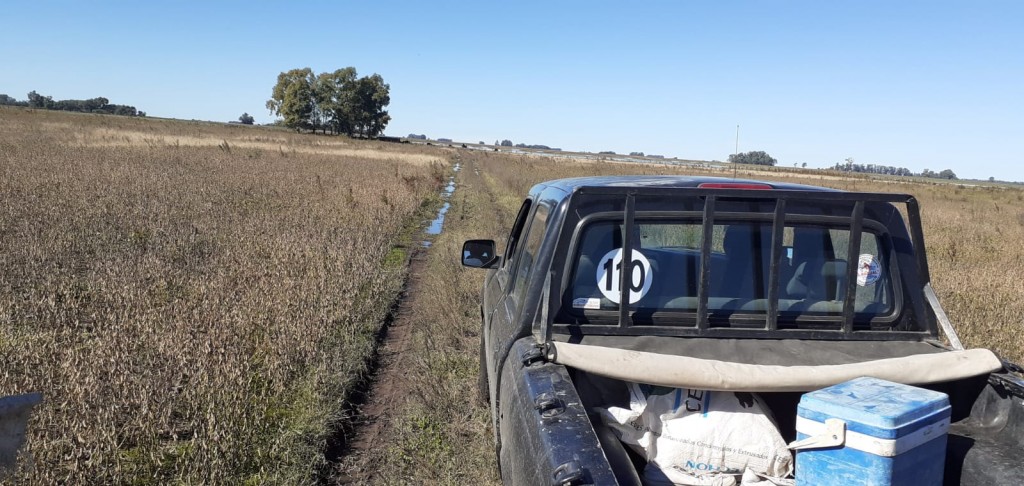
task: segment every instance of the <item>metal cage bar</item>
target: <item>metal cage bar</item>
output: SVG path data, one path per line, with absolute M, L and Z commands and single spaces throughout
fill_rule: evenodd
M 914 197 L 904 194 L 785 190 L 760 191 L 719 189 L 648 187 L 634 188 L 585 186 L 575 189 L 578 194 L 625 197 L 622 234 L 623 260 L 619 277 L 620 304 L 617 324 L 550 324 L 545 333 L 549 336 L 552 331 L 561 333 L 633 336 L 648 335 L 686 337 L 742 337 L 746 338 L 837 339 L 890 339 L 895 335 L 920 337 L 922 332 L 867 329 L 854 330 L 857 264 L 860 252 L 866 202 L 873 202 L 905 204 L 908 212 L 908 224 L 912 244 L 916 249 L 918 272 L 928 282 L 927 261 L 922 250 L 924 246 L 919 205 Z M 635 326 L 630 311 L 629 297 L 632 281 L 636 197 L 698 197 L 704 200 L 702 215 L 702 235 L 697 307 L 693 325 L 651 325 Z M 854 204 L 850 225 L 850 242 L 847 253 L 846 290 L 842 314 L 833 318 L 814 319 L 798 322 L 794 328 L 778 329 L 781 253 L 786 221 L 794 218 L 787 218 L 786 207 L 789 201 L 849 202 Z M 767 311 L 767 316 L 737 327 L 710 327 L 709 297 L 710 291 L 710 268 L 717 200 L 743 200 L 776 201 L 773 218 Z
M 924 236 L 921 230 L 922 229 L 919 202 L 913 197 L 909 197 L 906 203 L 913 247 L 917 256 L 917 266 L 918 274 L 922 282 L 926 283 L 930 283 L 930 277 L 924 243 Z
M 633 245 L 632 238 L 635 210 L 635 194 L 631 191 L 626 194 L 624 221 L 622 229 L 622 258 L 620 262 L 619 288 L 620 294 L 618 326 L 624 328 L 631 326 L 629 313 L 630 301 L 630 292 L 632 284 L 632 257 Z M 613 268 L 609 268 L 609 273 Z
M 911 337 L 919 339 L 928 335 L 921 331 L 874 330 L 867 329 L 859 330 L 854 333 L 844 333 L 839 327 L 821 328 L 780 329 L 772 332 L 761 327 L 748 327 L 738 328 L 716 327 L 704 330 L 700 330 L 690 326 L 645 325 L 620 328 L 614 325 L 589 324 L 554 324 L 554 331 L 560 334 L 577 335 L 640 336 L 703 337 L 724 338 L 783 339 L 855 340 L 886 340 L 896 336 Z
M 846 293 L 844 298 L 842 328 L 843 333 L 849 333 L 853 331 L 853 325 L 855 310 L 855 301 L 857 284 L 856 280 L 859 269 L 859 258 L 863 225 L 864 201 L 858 201 L 854 205 L 849 233 L 849 239 L 846 274 Z
M 628 189 L 629 193 L 638 196 L 713 197 L 720 199 L 741 199 L 774 200 L 778 199 L 812 201 L 853 202 L 859 201 L 872 202 L 909 203 L 916 200 L 911 195 L 894 193 L 875 193 L 828 191 L 771 190 L 717 189 L 703 188 L 637 187 Z M 578 188 L 575 192 L 590 195 L 604 195 L 623 196 L 626 192 L 626 188 L 610 186 L 585 186 Z
M 776 330 L 778 327 L 778 303 L 780 271 L 779 269 L 784 230 L 786 199 L 776 201 L 773 223 L 770 260 L 769 275 L 769 284 L 767 296 L 768 300 L 768 306 L 765 325 L 767 330 Z
M 697 329 L 702 332 L 707 330 L 709 326 L 708 299 L 710 279 L 710 266 L 714 224 L 715 196 L 708 196 L 705 200 L 702 227 L 701 259 L 698 292 L 697 323 Z

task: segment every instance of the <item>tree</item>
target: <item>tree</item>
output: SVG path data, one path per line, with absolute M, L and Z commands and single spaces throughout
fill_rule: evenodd
M 746 153 L 736 154 L 731 154 L 729 157 L 729 162 L 738 164 L 761 165 L 774 166 L 778 161 L 763 151 L 751 151 Z
M 510 147 L 514 145 L 513 144 L 510 140 L 506 139 L 500 142 L 500 146 L 506 147 Z
M 109 106 L 114 106 L 113 114 L 117 115 L 128 116 L 136 116 L 137 112 L 136 108 L 132 106 L 120 105 L 106 105 Z
M 801 168 L 805 168 L 807 167 L 807 163 L 806 162 L 802 163 L 802 164 Z
M 326 135 L 328 128 L 334 133 L 375 137 L 382 133 L 391 119 L 385 108 L 390 104 L 389 86 L 379 74 L 358 78 L 355 68 L 348 67 L 331 72 L 315 75 L 310 68 L 296 69 L 281 73 L 266 106 L 273 114 L 283 117 L 285 126 L 298 130 L 305 128 L 310 129 L 315 133 L 321 127 Z
M 93 98 L 94 99 L 85 100 L 83 104 L 86 111 L 107 110 L 110 104 L 108 99 L 103 97 Z M 118 108 L 114 107 L 114 111 L 116 112 Z
M 378 73 L 367 77 L 360 78 L 355 82 L 354 99 L 349 103 L 352 107 L 351 116 L 355 126 L 356 132 L 368 137 L 374 137 L 382 133 L 390 119 L 388 112 L 384 109 L 390 102 L 389 87 Z
M 35 108 L 52 109 L 54 104 L 52 97 L 48 96 L 43 96 L 39 94 L 34 90 L 27 94 L 29 106 Z
M 298 131 L 304 128 L 315 128 L 315 121 L 313 117 L 314 107 L 314 96 L 313 83 L 315 79 L 311 68 L 302 68 L 280 73 L 273 89 L 271 99 L 267 101 L 266 106 L 272 113 L 283 118 L 285 126 Z
M 312 88 L 308 83 L 300 81 L 289 85 L 285 90 L 285 94 L 281 107 L 281 113 L 284 117 L 286 126 L 293 128 L 297 131 L 303 129 L 311 129 L 315 132 L 316 127 L 313 113 L 314 109 L 313 92 Z
M 333 132 L 337 134 L 344 133 L 350 135 L 354 132 L 354 125 L 352 119 L 352 101 L 357 72 L 352 66 L 329 73 L 323 73 L 317 76 L 318 97 L 328 124 Z
M 253 125 L 255 121 L 253 117 L 246 112 L 245 112 L 238 119 L 241 124 L 249 125 Z
M 0 94 L 0 105 L 23 106 L 27 106 L 27 102 L 23 102 L 16 99 L 6 94 Z
M 939 179 L 940 178 L 951 180 L 955 180 L 958 178 L 957 177 L 954 172 L 950 169 L 946 169 L 941 171 L 938 175 Z

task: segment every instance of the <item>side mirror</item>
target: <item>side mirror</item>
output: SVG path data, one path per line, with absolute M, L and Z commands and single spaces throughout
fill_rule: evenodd
M 496 265 L 500 258 L 496 255 L 495 244 L 494 240 L 469 240 L 464 243 L 462 251 L 462 265 L 474 268 L 490 268 Z

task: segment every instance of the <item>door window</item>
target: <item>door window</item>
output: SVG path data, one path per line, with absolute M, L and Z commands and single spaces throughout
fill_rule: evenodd
M 527 287 L 531 276 L 535 272 L 536 262 L 547 225 L 547 219 L 549 211 L 546 206 L 539 205 L 536 209 L 518 259 L 515 274 L 512 281 L 512 293 L 513 299 L 519 302 Z

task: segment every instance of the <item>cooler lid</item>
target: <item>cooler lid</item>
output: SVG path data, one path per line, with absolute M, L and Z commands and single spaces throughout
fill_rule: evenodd
M 801 398 L 798 409 L 798 416 L 822 423 L 826 418 L 838 418 L 845 421 L 849 429 L 881 438 L 896 438 L 935 421 L 948 418 L 951 413 L 947 394 L 869 377 L 862 377 L 805 394 Z

